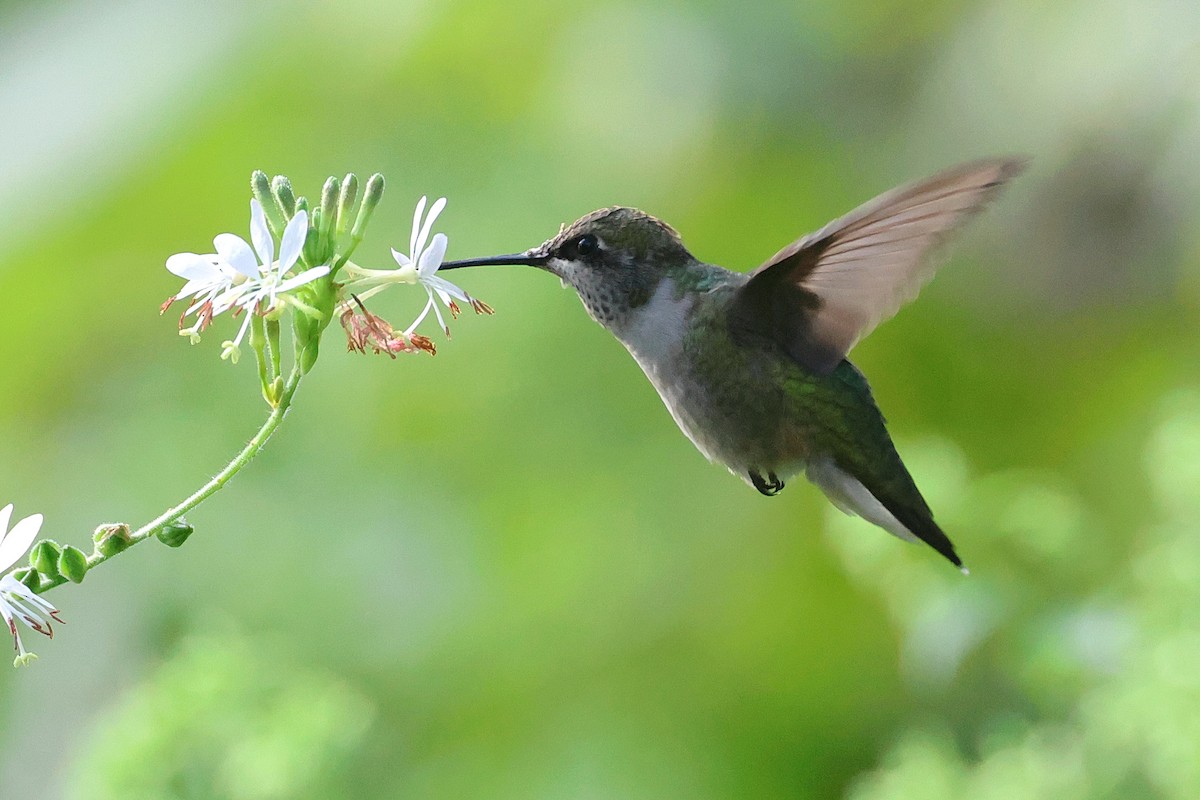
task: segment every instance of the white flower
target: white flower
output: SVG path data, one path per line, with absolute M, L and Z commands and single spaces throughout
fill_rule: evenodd
M 251 199 L 251 234 L 254 245 L 253 251 L 244 241 L 237 237 L 239 245 L 235 265 L 239 270 L 253 266 L 259 273 L 259 277 L 243 285 L 232 303 L 247 314 L 237 335 L 233 340 L 225 342 L 222 357 L 236 363 L 240 354 L 240 344 L 249 327 L 252 313 L 266 314 L 276 309 L 281 296 L 293 289 L 326 275 L 330 270 L 328 265 L 313 267 L 289 278 L 287 274 L 295 265 L 301 254 L 308 230 L 308 220 L 306 211 L 298 211 L 288 223 L 281 238 L 278 262 L 274 258 L 274 243 L 267 226 L 263 209 L 256 199 Z
M 18 654 L 13 664 L 21 665 L 37 657 L 24 649 L 16 624 L 18 619 L 34 631 L 53 637 L 52 622 L 63 622 L 57 615 L 57 609 L 19 581 L 11 572 L 0 578 L 0 613 L 9 627 Z M 0 571 L 8 569 L 21 559 L 39 532 L 44 517 L 40 514 L 35 514 L 22 519 L 9 531 L 8 526 L 14 506 L 10 504 L 0 510 Z
M 434 222 L 446 204 L 446 198 L 440 198 L 433 203 L 423 220 L 427 197 L 422 196 L 416 207 L 410 239 L 410 256 L 392 249 L 392 254 L 399 267 L 394 270 L 373 270 L 347 264 L 347 272 L 353 279 L 345 286 L 360 302 L 395 283 L 420 284 L 428 293 L 428 301 L 416 319 L 404 332 L 404 337 L 411 337 L 416 328 L 432 310 L 445 333 L 449 336 L 449 329 L 434 298 L 440 299 L 455 318 L 461 311 L 455 300 L 460 300 L 468 304 L 478 313 L 492 313 L 491 308 L 484 303 L 471 297 L 459 287 L 436 274 L 444 259 L 448 243 L 447 237 L 441 233 L 434 235 L 431 242 L 429 236 Z M 343 306 L 343 311 L 353 309 L 348 301 Z M 355 290 L 366 288 L 365 292 L 355 294 Z
M 188 281 L 179 292 L 164 304 L 163 311 L 175 300 L 191 297 L 195 298 L 181 318 L 181 334 L 190 336 L 194 342 L 215 316 L 234 308 L 247 315 L 237 336 L 230 342 L 226 342 L 223 357 L 231 357 L 236 363 L 240 343 L 249 327 L 250 315 L 254 313 L 265 314 L 275 309 L 284 293 L 329 273 L 328 265 L 311 268 L 291 277 L 286 276 L 300 258 L 308 228 L 307 212 L 301 210 L 288 222 L 280 242 L 279 260 L 275 261 L 275 245 L 266 221 L 264 209 L 257 199 L 251 199 L 250 231 L 253 247 L 236 234 L 224 233 L 214 238 L 216 253 L 203 255 L 184 253 L 174 255 L 166 262 L 167 269 Z M 198 317 L 191 328 L 182 328 L 183 319 L 194 312 Z

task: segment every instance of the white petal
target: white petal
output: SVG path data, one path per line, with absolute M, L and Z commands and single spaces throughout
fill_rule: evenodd
M 395 260 L 400 267 L 406 267 L 411 265 L 412 261 L 408 256 L 392 248 L 391 251 Z
M 447 294 L 459 300 L 470 303 L 471 299 L 467 293 L 459 287 L 452 283 L 438 276 L 432 276 L 429 279 L 422 281 L 423 285 L 436 291 Z
M 260 285 L 255 285 L 245 289 L 244 288 L 242 293 L 232 299 L 232 304 L 240 307 L 252 313 L 255 306 L 265 297 L 269 294 L 269 289 Z
M 218 295 L 215 292 L 212 298 L 213 306 L 212 312 L 213 316 L 223 313 L 239 303 L 237 302 L 252 288 L 254 288 L 254 284 L 246 283 L 241 285 L 228 288 Z
M 28 627 L 40 633 L 51 635 L 53 625 L 56 621 L 52 615 L 57 610 L 54 606 L 43 600 L 31 590 L 15 580 L 5 580 L 0 586 L 0 591 L 4 594 L 3 601 Z
M 251 238 L 262 265 L 269 267 L 274 261 L 274 243 L 265 218 L 265 213 L 262 206 L 257 199 L 251 199 Z
M 7 534 L 9 521 L 13 510 L 13 504 L 10 503 L 2 509 L 0 509 L 0 541 Z
M 196 312 L 207 302 L 211 301 L 221 289 L 218 287 L 205 292 L 198 292 L 193 300 L 183 315 L 185 317 Z M 184 295 L 180 295 L 175 298 L 179 299 Z
M 172 273 L 180 277 L 190 280 L 210 280 L 219 275 L 219 269 L 213 262 L 212 257 L 207 257 L 192 253 L 178 253 L 169 257 L 166 262 L 166 268 Z
M 436 218 L 446 204 L 446 198 L 439 198 L 430 209 L 429 213 L 424 222 L 417 240 L 415 249 L 413 251 L 414 254 L 425 249 L 432 227 Z
M 44 612 L 52 612 L 57 611 L 56 607 L 40 596 L 18 582 L 22 590 L 18 590 L 30 604 Z
M 433 310 L 439 324 L 443 331 L 449 334 L 449 330 L 441 313 L 440 309 L 434 301 L 432 291 L 430 294 L 430 303 L 433 307 Z
M 45 606 L 49 604 L 42 600 L 28 588 L 10 575 L 6 575 L 2 584 L 5 602 L 23 618 L 31 617 L 44 623 L 48 623 Z M 56 610 L 53 606 L 49 606 L 51 610 Z M 29 621 L 22 619 L 29 625 Z
M 254 253 L 249 244 L 239 236 L 231 233 L 223 233 L 214 238 L 214 246 L 224 262 L 243 275 L 253 278 L 259 277 L 259 265 Z
M 246 333 L 253 318 L 253 311 L 247 311 L 245 319 L 237 335 L 232 343 L 235 348 L 239 347 Z
M 44 517 L 40 514 L 34 514 L 19 521 L 0 543 L 0 570 L 6 570 L 22 557 L 29 548 L 41 527 Z M 8 512 L 11 513 L 11 505 Z
M 295 214 L 286 227 L 281 241 L 278 273 L 282 275 L 289 271 L 299 258 L 308 232 L 308 221 L 307 214 L 303 209 Z
M 279 293 L 285 292 L 326 275 L 331 269 L 327 266 L 320 266 L 306 270 L 291 278 L 286 280 L 279 284 L 275 291 Z
M 427 196 L 422 196 L 418 202 L 414 214 L 413 223 L 410 238 L 410 253 L 417 254 L 417 240 L 424 210 L 427 200 Z
M 447 204 L 447 200 L 445 197 L 441 197 L 433 203 L 428 213 L 426 220 L 426 226 L 431 227 Z
M 440 267 L 445 255 L 448 244 L 448 239 L 443 233 L 435 235 L 429 247 L 420 253 L 419 260 L 418 273 L 423 279 L 432 277 Z
M 432 295 L 422 311 L 405 332 L 405 336 L 410 336 L 417 327 L 425 318 L 434 306 Z
M 176 300 L 184 299 L 189 297 L 193 294 L 197 294 L 209 289 L 216 291 L 220 291 L 220 285 L 214 286 L 210 281 L 203 281 L 191 280 L 186 283 L 174 296 Z M 187 313 L 192 313 L 190 308 Z
M 13 627 L 13 613 L 4 594 L 8 589 L 9 584 L 20 584 L 9 574 L 0 579 L 0 614 L 11 630 Z

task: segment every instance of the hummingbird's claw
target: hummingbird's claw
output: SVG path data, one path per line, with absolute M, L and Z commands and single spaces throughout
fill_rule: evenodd
M 779 493 L 785 486 L 784 482 L 778 478 L 774 472 L 769 472 L 766 480 L 756 471 L 751 470 L 747 473 L 755 488 L 762 494 L 766 496 L 773 496 Z

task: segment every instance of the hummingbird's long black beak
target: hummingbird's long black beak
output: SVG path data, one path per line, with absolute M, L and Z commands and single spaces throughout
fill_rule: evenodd
M 495 265 L 525 265 L 539 267 L 544 267 L 550 259 L 547 255 L 532 250 L 524 253 L 480 258 L 467 259 L 443 262 L 439 269 L 441 271 L 465 267 Z

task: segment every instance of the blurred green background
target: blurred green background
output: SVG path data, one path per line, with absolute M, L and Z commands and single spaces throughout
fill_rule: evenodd
M 161 265 L 174 251 L 205 251 L 218 231 L 246 232 L 249 171 L 285 172 L 310 197 L 327 174 L 385 172 L 389 189 L 356 262 L 386 267 L 389 244 L 405 247 L 415 199 L 446 194 L 451 258 L 526 249 L 597 206 L 636 205 L 673 223 L 697 256 L 741 270 L 890 186 L 979 155 L 1027 153 L 1033 166 L 960 240 L 951 261 L 917 301 L 855 350 L 913 473 L 974 573 L 966 580 L 935 555 L 840 514 L 803 481 L 768 501 L 693 451 L 631 359 L 554 280 L 533 270 L 481 270 L 456 276 L 498 313 L 460 319 L 435 358 L 344 355 L 336 328 L 281 434 L 244 474 L 191 517 L 199 532 L 178 552 L 149 543 L 51 595 L 68 621 L 52 643 L 26 633 L 42 659 L 29 670 L 0 669 L 0 796 L 79 798 L 1043 798 L 1198 798 L 1200 780 L 1200 5 L 1126 0 L 782 3 L 281 3 L 29 2 L 0 5 L 0 502 L 47 515 L 45 535 L 84 546 L 98 522 L 144 522 L 204 481 L 256 428 L 264 414 L 252 364 L 219 361 L 220 330 L 191 348 L 157 307 L 179 284 Z M 391 291 L 373 309 L 399 322 L 420 309 L 423 293 Z

